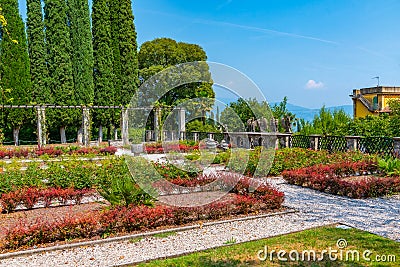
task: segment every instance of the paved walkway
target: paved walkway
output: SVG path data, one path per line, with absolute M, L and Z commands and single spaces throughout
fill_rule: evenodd
M 395 240 L 400 242 L 400 200 L 399 196 L 394 196 L 387 198 L 363 199 L 352 199 L 328 194 L 309 189 L 287 184 L 282 178 L 276 178 L 272 179 L 267 179 L 270 183 L 274 184 L 277 188 L 285 193 L 285 205 L 289 207 L 300 211 L 305 214 L 311 215 L 317 218 L 336 221 L 360 229 Z

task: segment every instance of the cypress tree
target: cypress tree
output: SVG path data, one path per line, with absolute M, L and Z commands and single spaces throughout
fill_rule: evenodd
M 7 102 L 14 105 L 30 104 L 31 98 L 31 82 L 28 51 L 24 24 L 22 19 L 19 14 L 18 5 L 18 0 L 0 0 L 0 4 L 4 16 L 7 21 L 7 30 L 12 38 L 7 38 L 3 28 L 0 28 L 0 79 L 1 97 L 2 103 Z M 18 145 L 19 131 L 29 117 L 30 112 L 24 109 L 11 109 L 2 117 L 6 116 L 6 120 L 13 131 L 14 142 Z
M 116 78 L 115 89 L 115 96 L 116 94 L 115 103 L 117 105 L 127 105 L 137 90 L 139 82 L 138 65 L 136 32 L 134 22 L 134 17 L 132 11 L 131 0 L 118 0 L 116 1 L 110 1 L 110 6 L 112 38 L 113 59 L 114 61 L 113 68 Z M 116 126 L 118 122 L 117 118 L 114 118 L 114 126 Z
M 38 104 L 44 104 L 51 103 L 51 99 L 50 91 L 46 83 L 46 80 L 48 76 L 46 61 L 46 51 L 44 33 L 44 26 L 41 0 L 27 0 L 27 24 L 28 46 L 29 51 L 30 67 L 32 86 L 32 101 Z
M 89 12 L 88 1 L 86 0 L 68 0 L 68 12 L 72 49 L 72 53 L 71 55 L 74 81 L 75 100 L 77 105 L 83 105 L 85 106 L 93 104 L 94 93 L 93 74 L 93 53 L 92 38 Z M 82 125 L 78 132 L 78 140 L 81 141 L 83 132 Z
M 112 51 L 111 27 L 110 12 L 108 2 L 107 0 L 93 0 L 92 13 L 92 30 L 93 40 L 94 62 L 94 105 L 113 105 L 115 94 L 114 88 L 115 76 L 113 72 L 113 64 L 114 60 Z M 99 141 L 102 141 L 102 132 L 103 126 L 110 126 L 113 116 L 114 111 L 110 110 L 100 109 L 95 111 L 94 120 L 99 128 Z
M 71 58 L 72 49 L 69 29 L 68 25 L 67 8 L 65 0 L 45 0 L 45 19 L 47 51 L 48 56 L 47 60 L 49 73 L 49 87 L 55 103 L 59 105 L 76 105 L 74 87 L 73 74 Z M 60 128 L 61 142 L 66 143 L 66 137 L 65 130 L 67 126 L 76 120 L 77 114 L 75 110 L 69 109 L 64 109 L 60 110 L 56 109 L 53 113 L 54 117 L 53 122 Z
M 94 95 L 93 82 L 93 53 L 92 38 L 90 26 L 90 22 L 89 9 L 87 0 L 68 0 L 68 4 L 72 51 L 72 56 L 71 54 L 73 71 L 75 93 L 77 105 L 85 105 L 92 104 Z

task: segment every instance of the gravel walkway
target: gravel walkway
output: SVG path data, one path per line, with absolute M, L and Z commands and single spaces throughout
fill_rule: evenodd
M 286 197 L 285 205 L 298 210 L 298 213 L 294 213 L 234 222 L 205 226 L 183 231 L 163 238 L 147 237 L 135 242 L 121 241 L 96 245 L 89 247 L 82 247 L 43 253 L 0 260 L 0 266 L 110 266 L 121 265 L 190 252 L 222 246 L 229 240 L 235 239 L 237 243 L 246 241 L 255 240 L 329 224 L 339 222 L 400 241 L 400 201 L 397 197 L 362 200 L 356 200 L 320 193 L 312 190 L 286 184 L 281 178 L 267 179 L 285 193 Z
M 385 198 L 365 199 L 352 199 L 328 194 L 309 189 L 287 184 L 282 178 L 276 178 L 272 179 L 267 179 L 270 183 L 275 185 L 279 190 L 285 192 L 285 205 L 291 208 L 298 210 L 303 213 L 317 217 L 342 223 L 363 230 L 395 240 L 400 242 L 400 199 L 398 195 Z
M 328 221 L 316 219 L 312 216 L 296 213 L 280 215 L 244 221 L 239 221 L 202 227 L 177 233 L 164 238 L 156 237 L 147 237 L 136 242 L 124 241 L 102 244 L 89 247 L 83 247 L 32 255 L 0 260 L 0 266 L 111 266 L 120 265 L 185 253 L 196 252 L 194 251 L 222 246 L 229 240 L 235 239 L 237 243 L 247 241 L 259 239 L 328 224 Z

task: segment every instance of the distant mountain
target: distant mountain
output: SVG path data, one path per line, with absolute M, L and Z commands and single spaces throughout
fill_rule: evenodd
M 287 106 L 288 111 L 289 111 L 295 114 L 297 118 L 301 118 L 307 121 L 312 121 L 315 115 L 319 114 L 320 109 L 311 109 L 300 106 L 295 105 L 288 103 Z M 342 109 L 346 113 L 351 116 L 353 116 L 353 106 L 351 105 L 344 105 L 340 106 L 326 107 L 327 109 L 331 111 L 338 110 Z M 271 108 L 275 103 L 270 103 Z

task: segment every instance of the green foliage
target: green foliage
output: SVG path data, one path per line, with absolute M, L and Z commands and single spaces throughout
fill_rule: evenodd
M 68 8 L 68 15 L 72 50 L 71 51 L 72 69 L 73 73 L 75 97 L 76 105 L 88 105 L 93 103 L 94 94 L 93 73 L 93 54 L 92 37 L 90 27 L 90 20 L 88 2 L 87 0 L 67 0 Z
M 367 155 L 360 152 L 342 152 L 330 153 L 325 150 L 317 151 L 308 149 L 298 148 L 284 148 L 276 151 L 273 163 L 269 173 L 271 175 L 279 175 L 282 171 L 286 170 L 290 170 L 312 166 L 320 164 L 328 164 L 338 162 L 346 162 L 344 161 L 356 162 L 366 160 L 372 160 L 376 157 L 372 155 Z
M 5 169 L 0 174 L 0 194 L 9 192 L 15 189 L 26 187 L 48 187 L 71 188 L 77 189 L 92 188 L 109 185 L 113 179 L 121 179 L 130 175 L 124 160 L 119 158 L 112 158 L 100 161 L 92 161 L 70 160 L 58 162 L 46 162 L 45 167 L 42 164 L 33 162 L 29 163 L 15 162 L 8 164 L 0 164 L 0 168 Z
M 376 116 L 369 115 L 364 118 L 357 118 L 353 119 L 342 110 L 329 111 L 324 107 L 322 107 L 318 115 L 315 116 L 312 122 L 308 122 L 304 120 L 299 120 L 298 133 L 305 135 L 318 134 L 324 135 L 343 136 L 349 135 L 370 137 L 373 136 L 380 136 L 391 137 L 400 135 L 400 129 L 398 126 L 400 123 L 400 102 L 395 100 L 390 102 L 390 105 L 392 112 L 391 114 L 383 113 Z
M 292 124 L 293 123 L 294 123 L 296 119 L 296 115 L 288 111 L 287 106 L 287 104 L 288 98 L 285 96 L 282 101 L 278 104 L 276 104 L 273 106 L 271 108 L 273 115 L 273 116 L 278 122 L 278 131 L 281 132 L 285 132 L 286 130 L 283 126 L 281 122 L 286 118 L 288 118 Z
M 48 71 L 46 63 L 46 53 L 44 29 L 43 15 L 41 3 L 41 0 L 27 0 L 27 30 L 29 53 L 32 88 L 32 100 L 34 103 L 41 104 L 52 103 L 50 91 L 47 83 L 48 75 Z
M 115 89 L 114 82 L 116 78 L 113 71 L 113 65 L 114 59 L 112 51 L 112 44 L 110 12 L 108 2 L 107 0 L 94 0 L 92 7 L 92 28 L 93 42 L 94 64 L 94 105 L 113 105 L 116 103 L 115 96 Z M 115 112 L 112 110 L 107 110 L 99 109 L 94 111 L 94 117 L 93 121 L 98 125 L 110 125 Z
M 59 0 L 45 0 L 45 5 L 44 9 L 45 13 L 46 40 L 48 57 L 47 59 L 49 74 L 49 88 L 56 104 L 63 105 L 76 105 L 76 93 L 74 89 L 74 81 L 72 63 L 71 57 L 72 49 L 70 34 L 70 30 L 68 26 L 67 6 L 65 1 Z M 53 118 L 52 121 L 59 127 L 65 127 L 75 121 L 77 115 L 77 111 L 69 109 L 57 110 L 52 111 Z
M 4 27 L 0 27 L 0 104 L 12 104 L 17 105 L 30 103 L 31 99 L 31 82 L 29 60 L 25 29 L 23 21 L 19 13 L 17 0 L 0 0 L 0 4 L 2 7 L 2 12 L 7 22 L 7 33 Z M 14 129 L 18 129 L 25 123 L 26 123 L 32 114 L 29 110 L 18 109 L 7 110 L 2 112 L 1 122 L 3 126 L 7 122 L 8 126 Z M 9 33 L 13 38 L 2 38 Z
M 300 120 L 298 129 L 300 134 L 306 135 L 315 134 L 325 135 L 342 136 L 349 134 L 349 128 L 352 122 L 351 117 L 346 114 L 343 110 L 337 110 L 331 111 L 327 109 L 323 106 L 320 110 L 318 115 L 316 115 L 311 123 L 307 122 L 303 120 Z
M 240 132 L 247 131 L 248 125 L 248 121 L 254 119 L 258 119 L 265 118 L 267 124 L 266 126 L 268 131 L 272 117 L 271 109 L 266 101 L 259 102 L 257 99 L 253 98 L 245 99 L 240 98 L 235 102 L 229 103 L 229 107 L 225 108 L 221 113 L 220 120 L 223 125 L 230 131 L 234 132 L 236 131 Z M 258 131 L 259 127 L 255 130 Z
M 138 55 L 140 73 L 139 74 L 140 79 L 142 82 L 149 79 L 150 77 L 167 68 L 182 63 L 207 60 L 207 56 L 204 50 L 198 45 L 179 42 L 169 38 L 159 38 L 146 42 L 141 45 Z M 215 94 L 212 88 L 212 83 L 193 83 L 191 84 L 183 85 L 173 89 L 166 94 L 160 99 L 158 101 L 168 106 L 174 105 L 187 99 L 192 99 L 201 97 L 210 98 L 214 98 Z M 204 107 L 205 111 L 209 111 L 211 106 L 209 103 Z M 195 73 L 190 73 L 194 78 L 199 75 Z
M 368 137 L 373 136 L 384 136 L 388 137 L 393 136 L 393 132 L 394 128 L 391 125 L 391 118 L 388 114 L 383 114 L 378 116 L 367 116 L 364 118 L 356 118 L 350 125 L 350 130 L 348 134 L 351 135 L 364 136 Z
M 380 170 L 382 171 L 388 176 L 400 175 L 400 159 L 396 158 L 388 157 L 384 159 L 380 158 L 378 160 L 378 165 Z
M 118 179 L 112 179 L 111 184 L 106 186 L 102 186 L 99 192 L 101 195 L 103 197 L 113 205 L 120 206 L 125 206 L 127 207 L 133 204 L 136 205 L 140 205 L 153 206 L 154 202 L 154 198 L 138 186 L 130 175 L 126 176 L 117 178 Z
M 116 105 L 127 105 L 137 90 L 139 79 L 136 32 L 134 22 L 134 17 L 132 11 L 131 0 L 119 0 L 117 1 L 109 1 L 110 9 L 111 32 L 112 38 L 112 46 L 114 58 L 113 66 L 114 73 L 116 76 L 116 85 L 115 89 L 116 97 Z
M 203 122 L 199 120 L 194 120 L 192 121 L 187 123 L 186 126 L 186 131 L 188 132 L 192 132 L 196 131 L 201 132 L 219 132 L 215 125 L 211 124 L 212 123 L 203 124 Z

